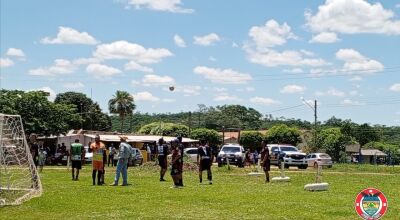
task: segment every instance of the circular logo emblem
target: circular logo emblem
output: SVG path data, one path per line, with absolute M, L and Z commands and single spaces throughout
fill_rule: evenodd
M 362 190 L 357 196 L 355 202 L 355 209 L 358 215 L 364 219 L 367 220 L 375 220 L 380 218 L 386 213 L 388 205 L 387 200 L 385 196 L 380 190 L 373 188 L 369 188 Z

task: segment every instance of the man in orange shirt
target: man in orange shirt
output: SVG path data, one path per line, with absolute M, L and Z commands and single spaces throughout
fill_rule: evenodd
M 93 152 L 92 165 L 93 169 L 92 174 L 93 185 L 95 185 L 96 175 L 96 171 L 97 173 L 97 183 L 98 185 L 102 185 L 101 179 L 102 173 L 103 175 L 104 165 L 103 157 L 106 153 L 106 149 L 104 143 L 103 144 L 100 140 L 100 136 L 96 134 L 95 138 L 95 142 L 93 142 L 90 146 L 91 151 Z

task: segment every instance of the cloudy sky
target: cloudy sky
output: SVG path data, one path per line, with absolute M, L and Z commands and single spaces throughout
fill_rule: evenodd
M 374 1 L 352 0 L 301 1 L 285 0 L 276 1 L 258 0 L 215 1 L 211 0 L 194 1 L 184 0 L 71 0 L 65 1 L 43 0 L 39 1 L 1 0 L 0 63 L 1 69 L 1 87 L 6 89 L 41 90 L 49 91 L 52 99 L 58 93 L 68 91 L 82 92 L 93 98 L 106 111 L 108 101 L 117 90 L 126 90 L 134 96 L 139 112 L 169 112 L 194 111 L 198 109 L 197 104 L 211 106 L 227 104 L 239 104 L 254 108 L 265 114 L 313 121 L 312 100 L 318 100 L 318 118 L 324 121 L 332 116 L 375 124 L 400 125 L 400 0 Z M 167 89 L 171 86 L 175 87 L 173 93 Z

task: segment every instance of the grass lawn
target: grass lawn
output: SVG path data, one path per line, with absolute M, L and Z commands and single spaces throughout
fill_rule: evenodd
M 398 167 L 388 171 L 372 174 L 370 169 L 337 168 L 324 170 L 323 179 L 331 185 L 329 191 L 321 192 L 309 192 L 303 190 L 304 185 L 313 181 L 315 176 L 313 169 L 288 171 L 286 174 L 291 177 L 291 183 L 276 183 L 264 184 L 264 177 L 248 176 L 249 169 L 234 168 L 230 170 L 213 166 L 214 185 L 199 185 L 196 172 L 184 172 L 184 189 L 171 189 L 172 181 L 168 174 L 166 182 L 159 183 L 158 171 L 156 167 L 129 168 L 129 181 L 132 185 L 126 187 L 98 186 L 91 186 L 91 166 L 86 166 L 82 171 L 79 181 L 71 181 L 71 174 L 64 169 L 45 168 L 41 175 L 44 192 L 42 196 L 31 200 L 19 206 L 0 208 L 0 219 L 128 219 L 298 219 L 359 219 L 354 210 L 354 201 L 357 194 L 364 188 L 373 187 L 380 189 L 388 197 L 389 208 L 383 219 L 400 219 L 400 176 Z M 106 183 L 111 183 L 115 171 L 109 167 L 106 174 Z M 272 176 L 278 176 L 278 170 L 273 168 Z

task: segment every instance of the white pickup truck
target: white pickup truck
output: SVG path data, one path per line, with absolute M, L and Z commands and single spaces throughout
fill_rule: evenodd
M 291 166 L 296 166 L 300 169 L 305 169 L 309 166 L 308 165 L 306 158 L 306 154 L 301 152 L 295 147 L 290 145 L 273 144 L 269 144 L 267 145 L 268 147 L 270 152 L 271 164 L 279 166 L 283 161 L 284 163 L 285 168 L 289 168 Z

